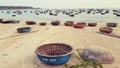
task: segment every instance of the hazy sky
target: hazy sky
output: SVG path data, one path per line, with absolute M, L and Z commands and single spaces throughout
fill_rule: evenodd
M 34 7 L 47 8 L 120 8 L 120 0 L 0 0 L 0 5 L 5 6 L 5 5 L 10 6 L 14 6 L 12 5 L 17 6 L 30 6 Z

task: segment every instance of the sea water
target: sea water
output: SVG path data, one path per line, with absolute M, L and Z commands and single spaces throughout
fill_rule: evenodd
M 78 21 L 93 22 L 115 22 L 120 23 L 120 17 L 117 17 L 117 16 L 113 14 L 112 9 L 109 9 L 109 14 L 102 15 L 100 14 L 92 14 L 82 13 L 78 15 L 76 15 L 73 17 L 71 17 L 67 15 L 60 13 L 56 16 L 50 15 L 48 14 L 50 13 L 43 14 L 39 14 L 37 15 L 34 13 L 40 10 L 29 9 L 29 10 L 24 9 L 26 10 L 0 10 L 0 18 L 10 19 L 14 19 L 27 20 L 34 20 L 49 21 L 57 20 L 64 21 L 68 21 L 66 20 L 73 21 Z M 13 12 L 15 11 L 21 11 L 21 14 L 15 15 L 17 14 Z M 16 16 L 11 16 L 14 15 Z

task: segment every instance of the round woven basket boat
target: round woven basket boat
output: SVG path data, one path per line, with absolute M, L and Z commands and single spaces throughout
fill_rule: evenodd
M 26 24 L 29 25 L 36 25 L 36 22 L 34 21 L 26 21 Z
M 112 28 L 108 27 L 100 27 L 99 30 L 104 33 L 110 33 L 114 30 Z
M 97 25 L 97 23 L 88 23 L 88 27 L 89 26 L 93 27 Z
M 1 22 L 3 24 L 15 23 L 14 22 L 13 20 L 6 20 Z
M 73 26 L 74 24 L 74 22 L 72 21 L 67 21 L 63 24 L 66 26 Z
M 31 31 L 31 27 L 20 27 L 22 28 L 17 28 L 17 32 L 20 33 L 30 32 Z
M 35 52 L 37 55 L 40 61 L 41 61 L 46 64 L 55 65 L 60 65 L 65 63 L 68 62 L 68 61 L 70 58 L 73 52 L 73 48 L 70 46 L 66 44 L 60 43 L 49 43 L 51 44 L 46 44 L 42 45 L 37 48 L 36 48 Z
M 43 22 L 39 23 L 39 25 L 44 26 L 46 25 L 46 22 Z
M 110 27 L 116 27 L 117 25 L 117 23 L 107 23 L 107 26 Z
M 84 28 L 86 25 L 87 24 L 83 22 L 79 22 L 75 24 L 74 23 L 74 28 Z
M 54 21 L 50 23 L 54 26 L 56 26 L 60 25 L 60 21 Z

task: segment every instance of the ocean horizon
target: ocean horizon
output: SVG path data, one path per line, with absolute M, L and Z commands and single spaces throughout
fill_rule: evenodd
M 115 13 L 116 13 L 120 14 L 119 12 L 120 10 L 118 9 L 96 9 L 98 8 L 94 9 L 87 9 L 81 8 L 83 9 L 25 9 L 9 10 L 0 10 L 0 18 L 7 19 L 13 19 L 28 20 L 33 20 L 48 21 L 58 20 L 61 21 L 69 21 L 67 20 L 72 21 L 78 21 L 93 22 L 114 22 L 119 23 L 120 21 L 120 17 L 115 15 Z M 72 16 L 66 15 L 66 12 L 64 12 L 64 14 L 63 15 L 63 11 L 66 11 L 71 13 L 73 14 L 74 12 L 74 16 Z M 96 11 L 99 10 L 103 10 L 102 12 L 108 11 L 108 13 L 104 13 L 102 14 Z M 117 12 L 114 12 L 114 10 L 117 10 Z M 50 16 L 50 13 L 54 13 L 52 14 Z M 87 12 L 90 11 L 90 13 Z

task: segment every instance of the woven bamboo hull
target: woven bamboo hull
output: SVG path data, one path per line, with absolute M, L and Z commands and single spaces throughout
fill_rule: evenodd
M 26 21 L 26 24 L 29 25 L 36 25 L 36 22 L 34 21 Z
M 93 27 L 97 25 L 97 23 L 88 23 L 88 27 L 89 26 Z
M 63 24 L 65 24 L 65 26 L 73 26 L 74 24 L 74 22 L 72 21 L 67 21 Z
M 50 23 L 54 26 L 58 26 L 60 23 L 60 21 L 54 21 Z
M 110 27 L 116 27 L 117 25 L 117 23 L 107 23 L 107 26 Z
M 41 61 L 46 64 L 55 65 L 60 65 L 65 63 L 68 62 L 68 61 L 70 58 L 73 52 L 73 51 L 72 47 L 65 44 L 57 43 L 54 43 L 50 44 L 46 44 L 41 46 L 37 48 L 35 52 L 37 55 L 40 61 Z
M 46 25 L 46 22 L 43 22 L 39 23 L 39 25 L 44 26 Z
M 100 31 L 104 33 L 112 33 L 113 29 L 108 27 L 102 27 L 98 29 L 100 30 Z
M 76 23 L 75 25 L 74 23 L 74 28 L 84 28 L 86 25 L 86 23 Z
M 18 33 L 21 33 L 30 32 L 31 28 L 29 27 L 22 27 L 17 29 Z

